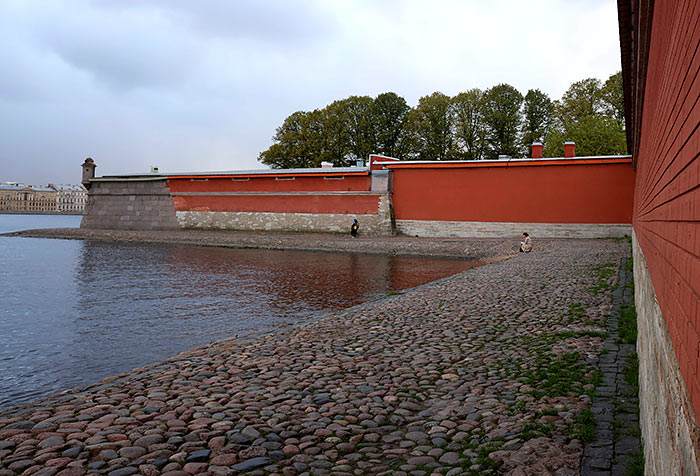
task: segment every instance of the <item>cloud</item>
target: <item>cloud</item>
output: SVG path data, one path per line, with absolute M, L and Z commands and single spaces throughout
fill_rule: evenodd
M 122 10 L 93 9 L 86 6 L 78 15 L 65 15 L 62 10 L 47 11 L 38 17 L 33 27 L 33 32 L 38 42 L 75 69 L 89 74 L 97 81 L 117 90 L 128 90 L 136 88 L 150 88 L 175 87 L 188 77 L 189 72 L 197 68 L 197 49 L 204 46 L 195 39 L 178 34 L 178 30 L 161 11 L 156 9 Z
M 38 183 L 77 181 L 79 165 L 88 154 L 96 159 L 99 174 L 140 172 L 155 164 L 163 170 L 258 169 L 257 155 L 269 146 L 276 127 L 293 111 L 315 109 L 350 95 L 371 95 L 393 90 L 415 105 L 420 97 L 438 90 L 451 95 L 476 87 L 484 89 L 505 81 L 524 93 L 530 88 L 539 88 L 557 99 L 572 82 L 591 76 L 603 79 L 620 68 L 615 4 L 613 0 L 579 1 L 425 0 L 235 0 L 47 0 L 40 3 L 8 0 L 0 3 L 0 63 L 5 67 L 0 79 L 0 179 Z
M 289 48 L 311 43 L 329 35 L 333 28 L 328 22 L 328 17 L 311 2 L 286 0 L 257 0 L 252 2 L 220 0 L 214 0 L 203 2 L 194 2 L 187 0 L 151 0 L 146 3 L 178 17 L 181 22 L 189 25 L 197 34 L 209 37 L 217 37 L 238 40 L 243 39 L 284 48 Z M 123 8 L 124 2 L 117 0 L 107 0 L 107 4 Z

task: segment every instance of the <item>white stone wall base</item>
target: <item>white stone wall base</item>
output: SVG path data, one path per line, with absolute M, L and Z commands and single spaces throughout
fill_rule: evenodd
M 176 215 L 181 228 L 198 229 L 216 229 L 250 231 L 316 232 L 339 233 L 349 233 L 353 218 L 357 218 L 360 224 L 360 234 L 387 236 L 392 234 L 391 223 L 389 219 L 381 215 L 312 214 L 302 213 L 237 212 L 236 212 L 178 211 Z
M 659 306 L 644 255 L 633 233 L 633 244 L 635 299 L 638 326 L 637 353 L 639 358 L 640 410 L 640 424 L 645 456 L 645 475 L 678 475 L 695 476 L 700 474 L 700 432 L 665 322 Z
M 631 236 L 632 228 L 630 224 L 574 224 L 483 222 L 465 222 L 414 220 L 396 220 L 397 233 L 411 236 L 430 237 L 496 238 L 521 236 L 523 232 L 528 232 L 532 237 L 541 238 L 615 238 L 627 236 Z

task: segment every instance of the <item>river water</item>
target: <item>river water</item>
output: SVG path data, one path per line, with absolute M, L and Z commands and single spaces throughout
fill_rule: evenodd
M 282 324 L 300 321 L 381 297 L 468 269 L 473 263 L 458 260 L 283 251 L 242 250 L 161 244 L 155 245 L 8 237 L 0 237 L 0 410 L 77 386 L 83 386 L 169 357 L 186 350 L 229 337 L 257 332 Z M 78 227 L 80 216 L 0 215 L 0 233 L 33 228 Z

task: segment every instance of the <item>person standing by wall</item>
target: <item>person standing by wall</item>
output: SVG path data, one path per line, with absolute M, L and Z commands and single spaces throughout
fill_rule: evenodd
M 358 234 L 359 228 L 359 223 L 357 219 L 354 219 L 352 224 L 351 227 L 351 236 L 355 238 L 356 238 L 360 235 Z

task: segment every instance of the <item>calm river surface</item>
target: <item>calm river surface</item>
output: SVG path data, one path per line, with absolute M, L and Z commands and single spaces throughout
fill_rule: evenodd
M 210 342 L 320 315 L 326 311 L 342 309 L 465 270 L 471 266 L 470 262 L 454 260 L 303 252 L 242 250 L 173 245 L 147 245 L 10 237 L 0 237 L 0 410 L 76 386 L 85 386 L 110 376 L 165 359 L 178 353 Z M 81 217 L 71 216 L 0 215 L 0 233 L 33 228 L 78 227 Z

